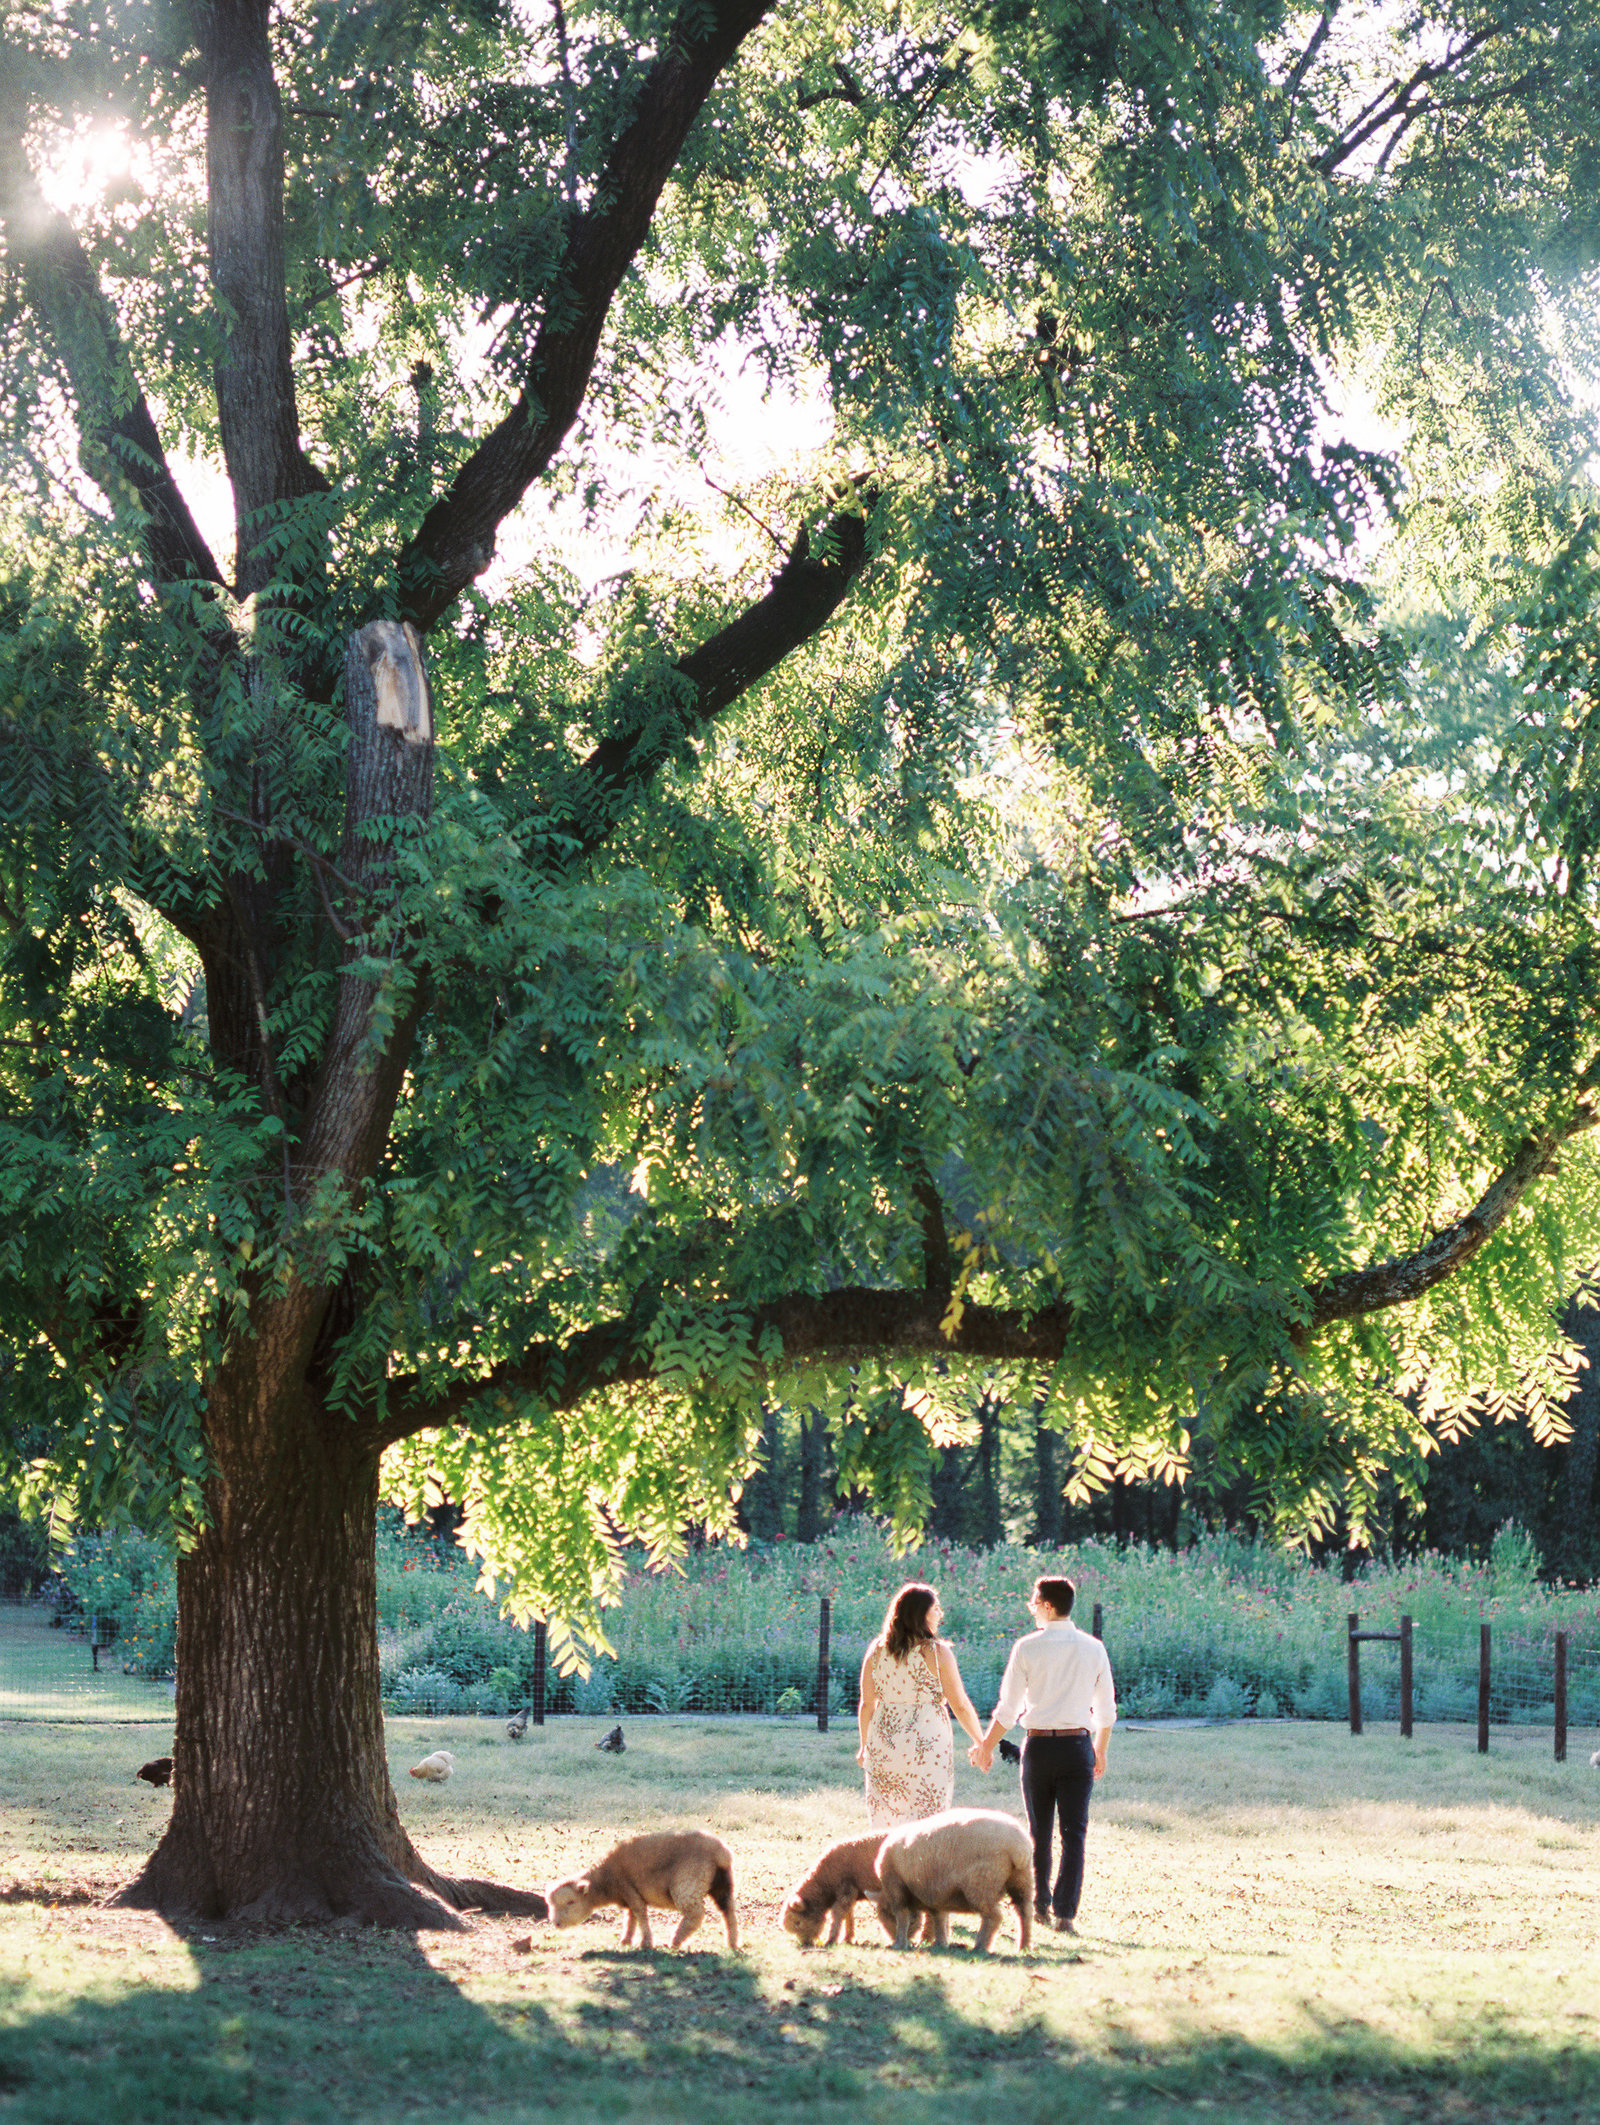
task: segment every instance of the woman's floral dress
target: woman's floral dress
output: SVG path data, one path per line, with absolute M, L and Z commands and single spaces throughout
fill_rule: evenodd
M 866 1798 L 871 1830 L 881 1831 L 949 1809 L 954 1792 L 954 1752 L 950 1718 L 941 1687 L 919 1645 L 899 1662 L 881 1646 L 874 1655 L 873 1678 L 877 1694 L 865 1741 Z

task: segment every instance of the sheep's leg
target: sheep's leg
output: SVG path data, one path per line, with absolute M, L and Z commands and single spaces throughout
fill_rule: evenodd
M 842 1925 L 843 1937 L 846 1944 L 853 1945 L 855 1936 L 854 1921 L 855 1901 L 851 1899 L 842 1905 Z M 835 1933 L 836 1938 L 839 1929 L 836 1922 Z
M 629 1919 L 628 1924 L 628 1933 L 624 1937 L 624 1945 L 637 1922 L 640 1949 L 647 1951 L 653 1949 L 653 1941 L 650 1928 L 647 1906 L 641 1901 L 628 1904 Z
M 929 1938 L 936 1946 L 945 1947 L 949 1946 L 949 1915 L 942 1911 L 937 1913 L 929 1912 L 923 1935 L 926 1942 Z
M 624 1906 L 625 1922 L 620 1945 L 626 1947 L 632 1943 L 635 1927 L 635 1918 L 633 1910 L 630 1906 Z
M 671 1943 L 673 1949 L 679 1948 L 703 1923 L 705 1908 L 703 1897 L 695 1902 L 688 1902 L 679 1906 L 681 1918 Z
M 981 1914 L 981 1922 L 974 1945 L 974 1952 L 979 1953 L 987 1952 L 999 1928 L 1001 1914 L 999 1904 L 988 1906 Z
M 909 1905 L 899 1909 L 895 1914 L 895 1928 L 894 1945 L 897 1950 L 904 1950 L 909 1947 L 914 1911 Z

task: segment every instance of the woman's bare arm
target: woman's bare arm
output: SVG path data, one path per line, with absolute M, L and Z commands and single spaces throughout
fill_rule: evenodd
M 868 1731 L 876 1700 L 874 1661 L 877 1648 L 874 1643 L 868 1647 L 861 1666 L 858 1705 L 858 1724 L 859 1744 L 857 1762 L 863 1762 Z
M 938 1676 L 946 1698 L 959 1723 L 975 1743 L 981 1742 L 983 1731 L 977 1714 L 963 1683 L 953 1649 L 946 1641 L 935 1641 L 935 1654 Z

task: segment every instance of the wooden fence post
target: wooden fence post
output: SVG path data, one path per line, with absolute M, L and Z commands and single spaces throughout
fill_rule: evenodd
M 1101 1603 L 1097 1602 L 1093 1605 L 1092 1620 L 1092 1634 L 1096 1640 L 1103 1640 L 1103 1611 Z
M 828 1732 L 829 1656 L 831 1605 L 829 1598 L 825 1596 L 820 1599 L 817 1678 L 817 1728 L 820 1733 Z
M 1487 1754 L 1489 1746 L 1490 1685 L 1491 1673 L 1491 1627 L 1487 1622 L 1480 1625 L 1480 1644 L 1477 1753 Z
M 1347 1647 L 1349 1718 L 1351 1734 L 1358 1736 L 1363 1732 L 1359 1666 L 1359 1614 L 1353 1612 L 1348 1615 L 1348 1642 Z
M 546 1697 L 547 1624 L 541 1617 L 534 1623 L 534 1655 L 531 1714 L 533 1723 L 541 1726 L 545 1723 Z
M 1412 1619 L 1409 1615 L 1403 1615 L 1400 1620 L 1399 1644 L 1400 1650 L 1400 1732 L 1402 1738 L 1413 1738 L 1413 1664 Z
M 1554 1759 L 1560 1764 L 1566 1760 L 1567 1740 L 1567 1632 L 1556 1632 L 1555 1641 L 1554 1707 Z

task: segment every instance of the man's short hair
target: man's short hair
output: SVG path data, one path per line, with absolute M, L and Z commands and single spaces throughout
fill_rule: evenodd
M 1074 1583 L 1066 1577 L 1040 1577 L 1034 1583 L 1034 1597 L 1049 1604 L 1059 1617 L 1069 1617 L 1076 1597 Z

